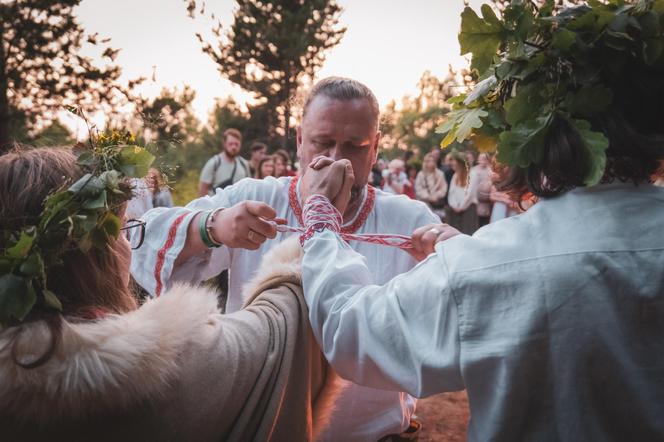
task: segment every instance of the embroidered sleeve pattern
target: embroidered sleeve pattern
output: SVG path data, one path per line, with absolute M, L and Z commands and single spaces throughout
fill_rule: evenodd
M 302 245 L 316 233 L 328 229 L 338 233 L 340 232 L 340 226 L 342 222 L 342 215 L 330 202 L 327 198 L 321 195 L 312 195 L 306 201 L 302 211 L 304 226 L 304 232 L 300 237 L 300 244 Z

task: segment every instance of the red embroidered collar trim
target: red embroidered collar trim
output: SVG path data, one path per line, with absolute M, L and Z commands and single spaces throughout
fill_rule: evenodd
M 359 228 L 363 225 L 373 209 L 375 201 L 375 190 L 372 186 L 366 185 L 367 194 L 364 202 L 352 224 L 341 226 L 341 233 L 346 233 L 351 234 L 356 233 Z M 297 184 L 300 177 L 296 177 L 291 180 L 289 188 L 289 204 L 296 216 L 300 225 L 303 226 L 302 212 L 302 208 L 297 196 Z

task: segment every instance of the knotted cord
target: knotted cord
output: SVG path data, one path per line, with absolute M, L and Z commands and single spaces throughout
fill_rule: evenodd
M 403 249 L 412 249 L 412 239 L 409 235 L 393 234 L 358 234 L 341 232 L 342 215 L 339 212 L 329 201 L 326 197 L 319 195 L 312 195 L 306 202 L 303 208 L 303 220 L 306 227 L 298 227 L 286 225 L 280 225 L 272 222 L 278 232 L 299 233 L 301 245 L 315 233 L 327 229 L 334 231 L 345 241 L 358 241 L 387 246 L 396 247 Z

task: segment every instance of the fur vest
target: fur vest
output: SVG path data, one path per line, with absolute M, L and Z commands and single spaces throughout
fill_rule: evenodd
M 228 315 L 219 314 L 216 293 L 203 287 L 176 286 L 160 297 L 127 314 L 111 315 L 99 320 L 82 322 L 64 321 L 55 352 L 45 365 L 32 369 L 24 369 L 14 363 L 10 339 L 15 335 L 14 358 L 27 363 L 43 352 L 51 338 L 47 327 L 39 322 L 4 330 L 0 335 L 0 423 L 4 440 L 311 440 L 324 427 L 337 393 L 337 384 L 315 343 L 308 324 L 306 307 L 300 289 L 299 262 L 301 252 L 297 243 L 287 242 L 273 249 L 265 258 L 256 278 L 246 288 L 254 295 L 244 310 Z

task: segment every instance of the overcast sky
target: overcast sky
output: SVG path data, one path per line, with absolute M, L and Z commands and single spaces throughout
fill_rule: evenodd
M 327 61 L 317 77 L 340 75 L 355 78 L 367 84 L 375 93 L 382 107 L 392 99 L 400 99 L 403 95 L 415 93 L 418 80 L 425 69 L 444 77 L 448 65 L 463 66 L 467 63 L 460 55 L 457 39 L 463 0 L 337 0 L 344 9 L 340 22 L 348 29 L 340 44 L 328 52 Z M 201 16 L 194 20 L 188 18 L 183 0 L 83 0 L 77 11 L 79 19 L 88 32 L 99 32 L 101 36 L 111 37 L 111 46 L 122 49 L 116 61 L 122 66 L 124 79 L 155 75 L 155 81 L 149 80 L 141 89 L 146 96 L 156 96 L 163 87 L 190 85 L 198 93 L 194 106 L 198 118 L 205 122 L 215 98 L 231 95 L 242 103 L 248 98 L 241 90 L 222 78 L 213 62 L 203 53 L 195 36 L 195 32 L 208 33 L 213 23 Z M 234 2 L 230 0 L 207 0 L 207 11 L 214 11 L 227 25 L 232 18 Z M 482 1 L 470 1 L 471 6 L 478 8 Z

